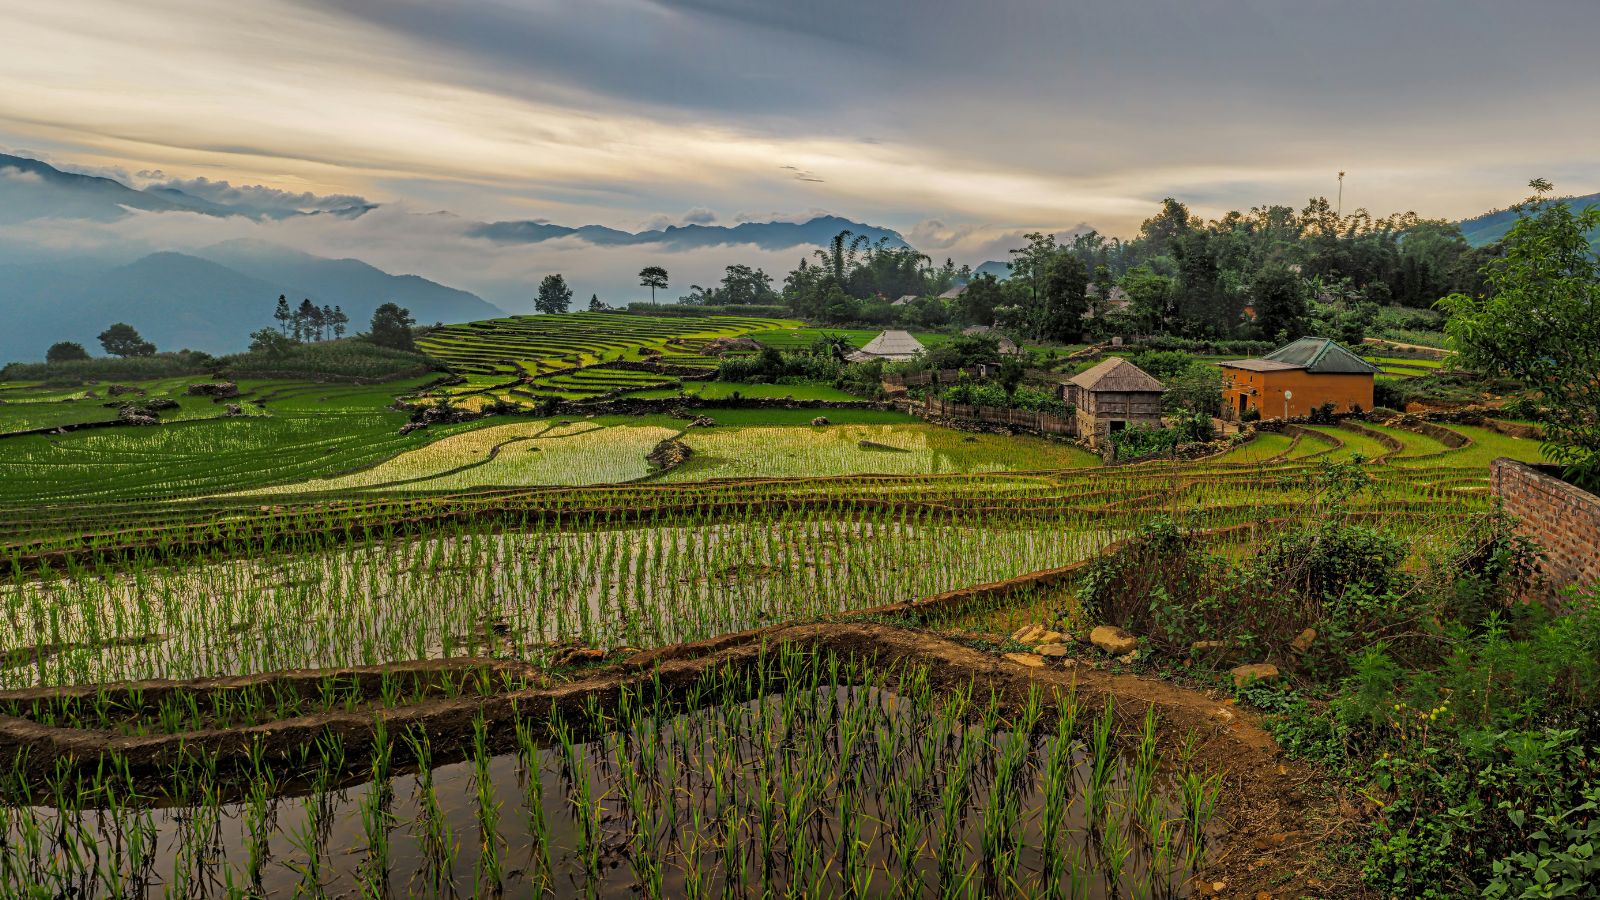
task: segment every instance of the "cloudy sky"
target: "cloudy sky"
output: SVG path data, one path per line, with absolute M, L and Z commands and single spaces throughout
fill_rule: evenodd
M 0 33 L 0 145 L 35 152 L 66 168 L 113 173 L 132 184 L 203 179 L 295 195 L 363 197 L 416 217 L 438 211 L 476 220 L 533 219 L 624 228 L 801 218 L 824 211 L 902 231 L 920 250 L 974 264 L 998 256 L 1020 231 L 1088 226 L 1125 237 L 1169 195 L 1208 215 L 1336 193 L 1336 172 L 1345 170 L 1344 208 L 1462 218 L 1519 200 L 1530 177 L 1549 177 L 1563 194 L 1600 191 L 1595 41 L 1600 35 L 1600 5 L 1590 0 L 1127 0 L 1111 3 L 1082 0 L 817 0 L 783 3 L 754 0 L 373 0 L 206 2 L 199 0 L 10 0 Z M 408 244 L 400 227 L 387 254 L 395 259 L 427 258 L 427 240 Z M 547 261 L 457 261 L 442 268 L 546 267 Z M 374 237 L 322 234 L 292 240 L 369 247 Z

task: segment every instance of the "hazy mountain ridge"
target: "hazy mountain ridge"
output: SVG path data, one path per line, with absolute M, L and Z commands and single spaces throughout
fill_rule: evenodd
M 887 238 L 887 246 L 898 248 L 910 246 L 898 232 L 833 216 L 821 216 L 802 223 L 778 222 L 757 223 L 749 222 L 730 227 L 692 224 L 634 233 L 601 226 L 570 227 L 531 221 L 510 221 L 481 224 L 468 231 L 470 235 L 508 243 L 535 243 L 575 235 L 596 245 L 633 245 L 659 243 L 676 249 L 725 245 L 751 244 L 767 250 L 779 250 L 802 245 L 825 245 L 842 230 L 865 236 L 872 242 Z
M 1515 210 L 1507 209 L 1493 212 L 1459 222 L 1460 226 L 1467 241 L 1474 246 L 1489 244 L 1502 238 L 1517 218 Z M 1563 203 L 1580 211 L 1586 206 L 1600 204 L 1600 193 L 1560 199 Z M 1600 228 L 1590 232 L 1587 236 L 1592 243 L 1600 243 Z
M 153 253 L 125 266 L 98 268 L 91 264 L 0 266 L 0 303 L 12 311 L 0 336 L 0 360 L 40 360 L 50 344 L 62 340 L 77 341 L 95 353 L 101 352 L 95 336 L 118 320 L 129 323 L 163 350 L 194 349 L 215 353 L 240 351 L 248 347 L 250 332 L 276 324 L 272 317 L 278 296 L 340 306 L 351 319 L 351 332 L 362 330 L 377 305 L 392 301 L 410 309 L 419 322 L 453 322 L 502 316 L 504 311 L 471 293 L 450 288 L 413 275 L 394 276 L 355 260 L 331 260 L 260 242 L 234 241 L 207 248 L 196 255 L 169 252 Z M 242 272 L 225 261 L 245 266 Z

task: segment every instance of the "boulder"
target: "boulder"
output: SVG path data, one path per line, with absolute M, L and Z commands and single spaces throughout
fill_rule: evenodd
M 1064 657 L 1075 651 L 1071 645 L 1063 643 L 1050 643 L 1048 644 L 1042 644 L 1036 647 L 1034 652 L 1039 655 L 1045 657 Z
M 1269 664 L 1251 664 L 1239 666 L 1229 671 L 1236 687 L 1241 687 L 1253 681 L 1268 682 L 1276 680 L 1280 675 L 1279 671 L 1276 666 Z
M 1291 643 L 1291 648 L 1294 652 L 1302 654 L 1307 653 L 1316 637 L 1317 633 L 1315 629 L 1307 628 Z
M 1103 625 L 1095 628 L 1090 632 L 1090 642 L 1106 653 L 1115 656 L 1123 656 L 1137 649 L 1140 644 L 1140 638 L 1120 627 Z
M 227 404 L 225 410 L 224 416 L 234 417 L 243 415 L 242 410 L 239 404 Z
M 716 423 L 714 419 L 708 416 L 696 416 L 684 427 L 688 428 L 699 427 L 714 427 Z
M 1063 635 L 1059 632 L 1047 630 L 1035 640 L 1042 644 L 1056 644 L 1063 642 Z
M 107 392 L 110 397 L 117 397 L 126 394 L 135 393 L 141 395 L 146 395 L 146 390 L 137 387 L 120 384 L 113 384 L 108 387 Z
M 818 416 L 813 419 L 811 423 L 814 426 L 823 426 L 831 424 L 830 423 L 826 416 Z
M 190 384 L 185 394 L 197 396 L 207 396 L 215 398 L 232 397 L 238 396 L 239 392 L 236 384 L 229 382 L 222 382 L 218 383 L 204 383 Z
M 1004 658 L 1019 664 L 1030 667 L 1042 667 L 1044 664 L 1044 658 L 1038 655 L 1027 653 L 1005 653 Z

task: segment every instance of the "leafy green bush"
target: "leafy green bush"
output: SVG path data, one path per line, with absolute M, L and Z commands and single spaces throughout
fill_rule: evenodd
M 1111 432 L 1110 439 L 1117 459 L 1129 459 L 1153 453 L 1161 453 L 1175 448 L 1182 440 L 1182 434 L 1176 430 L 1145 423 L 1132 428 Z
M 194 374 L 214 360 L 210 355 L 196 350 L 126 358 L 104 357 L 48 363 L 10 363 L 0 370 L 0 381 L 50 381 L 66 384 L 90 381 L 115 381 L 124 382 L 145 381 Z

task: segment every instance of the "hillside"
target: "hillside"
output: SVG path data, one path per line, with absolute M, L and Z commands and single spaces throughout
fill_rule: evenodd
M 1498 240 L 1504 236 L 1517 217 L 1513 210 L 1500 210 L 1459 222 L 1467 242 L 1474 246 L 1481 246 Z M 1562 199 L 1563 203 L 1580 210 L 1586 206 L 1600 204 L 1600 193 Z M 1600 243 L 1600 228 L 1587 235 L 1592 243 Z
M 162 350 L 195 349 L 218 354 L 246 349 L 249 332 L 275 324 L 271 316 L 279 295 L 342 307 L 351 320 L 351 332 L 362 329 L 376 306 L 391 299 L 410 309 L 420 322 L 465 320 L 499 316 L 502 311 L 480 298 L 413 276 L 393 276 L 354 260 L 327 260 L 270 245 L 243 248 L 217 245 L 214 255 L 247 265 L 250 274 L 210 259 L 170 252 L 152 254 L 125 266 L 107 268 L 81 264 L 53 266 L 0 266 L 0 305 L 12 311 L 0 336 L 0 360 L 38 361 L 52 342 L 71 339 L 98 353 L 95 336 L 113 322 L 128 322 Z

